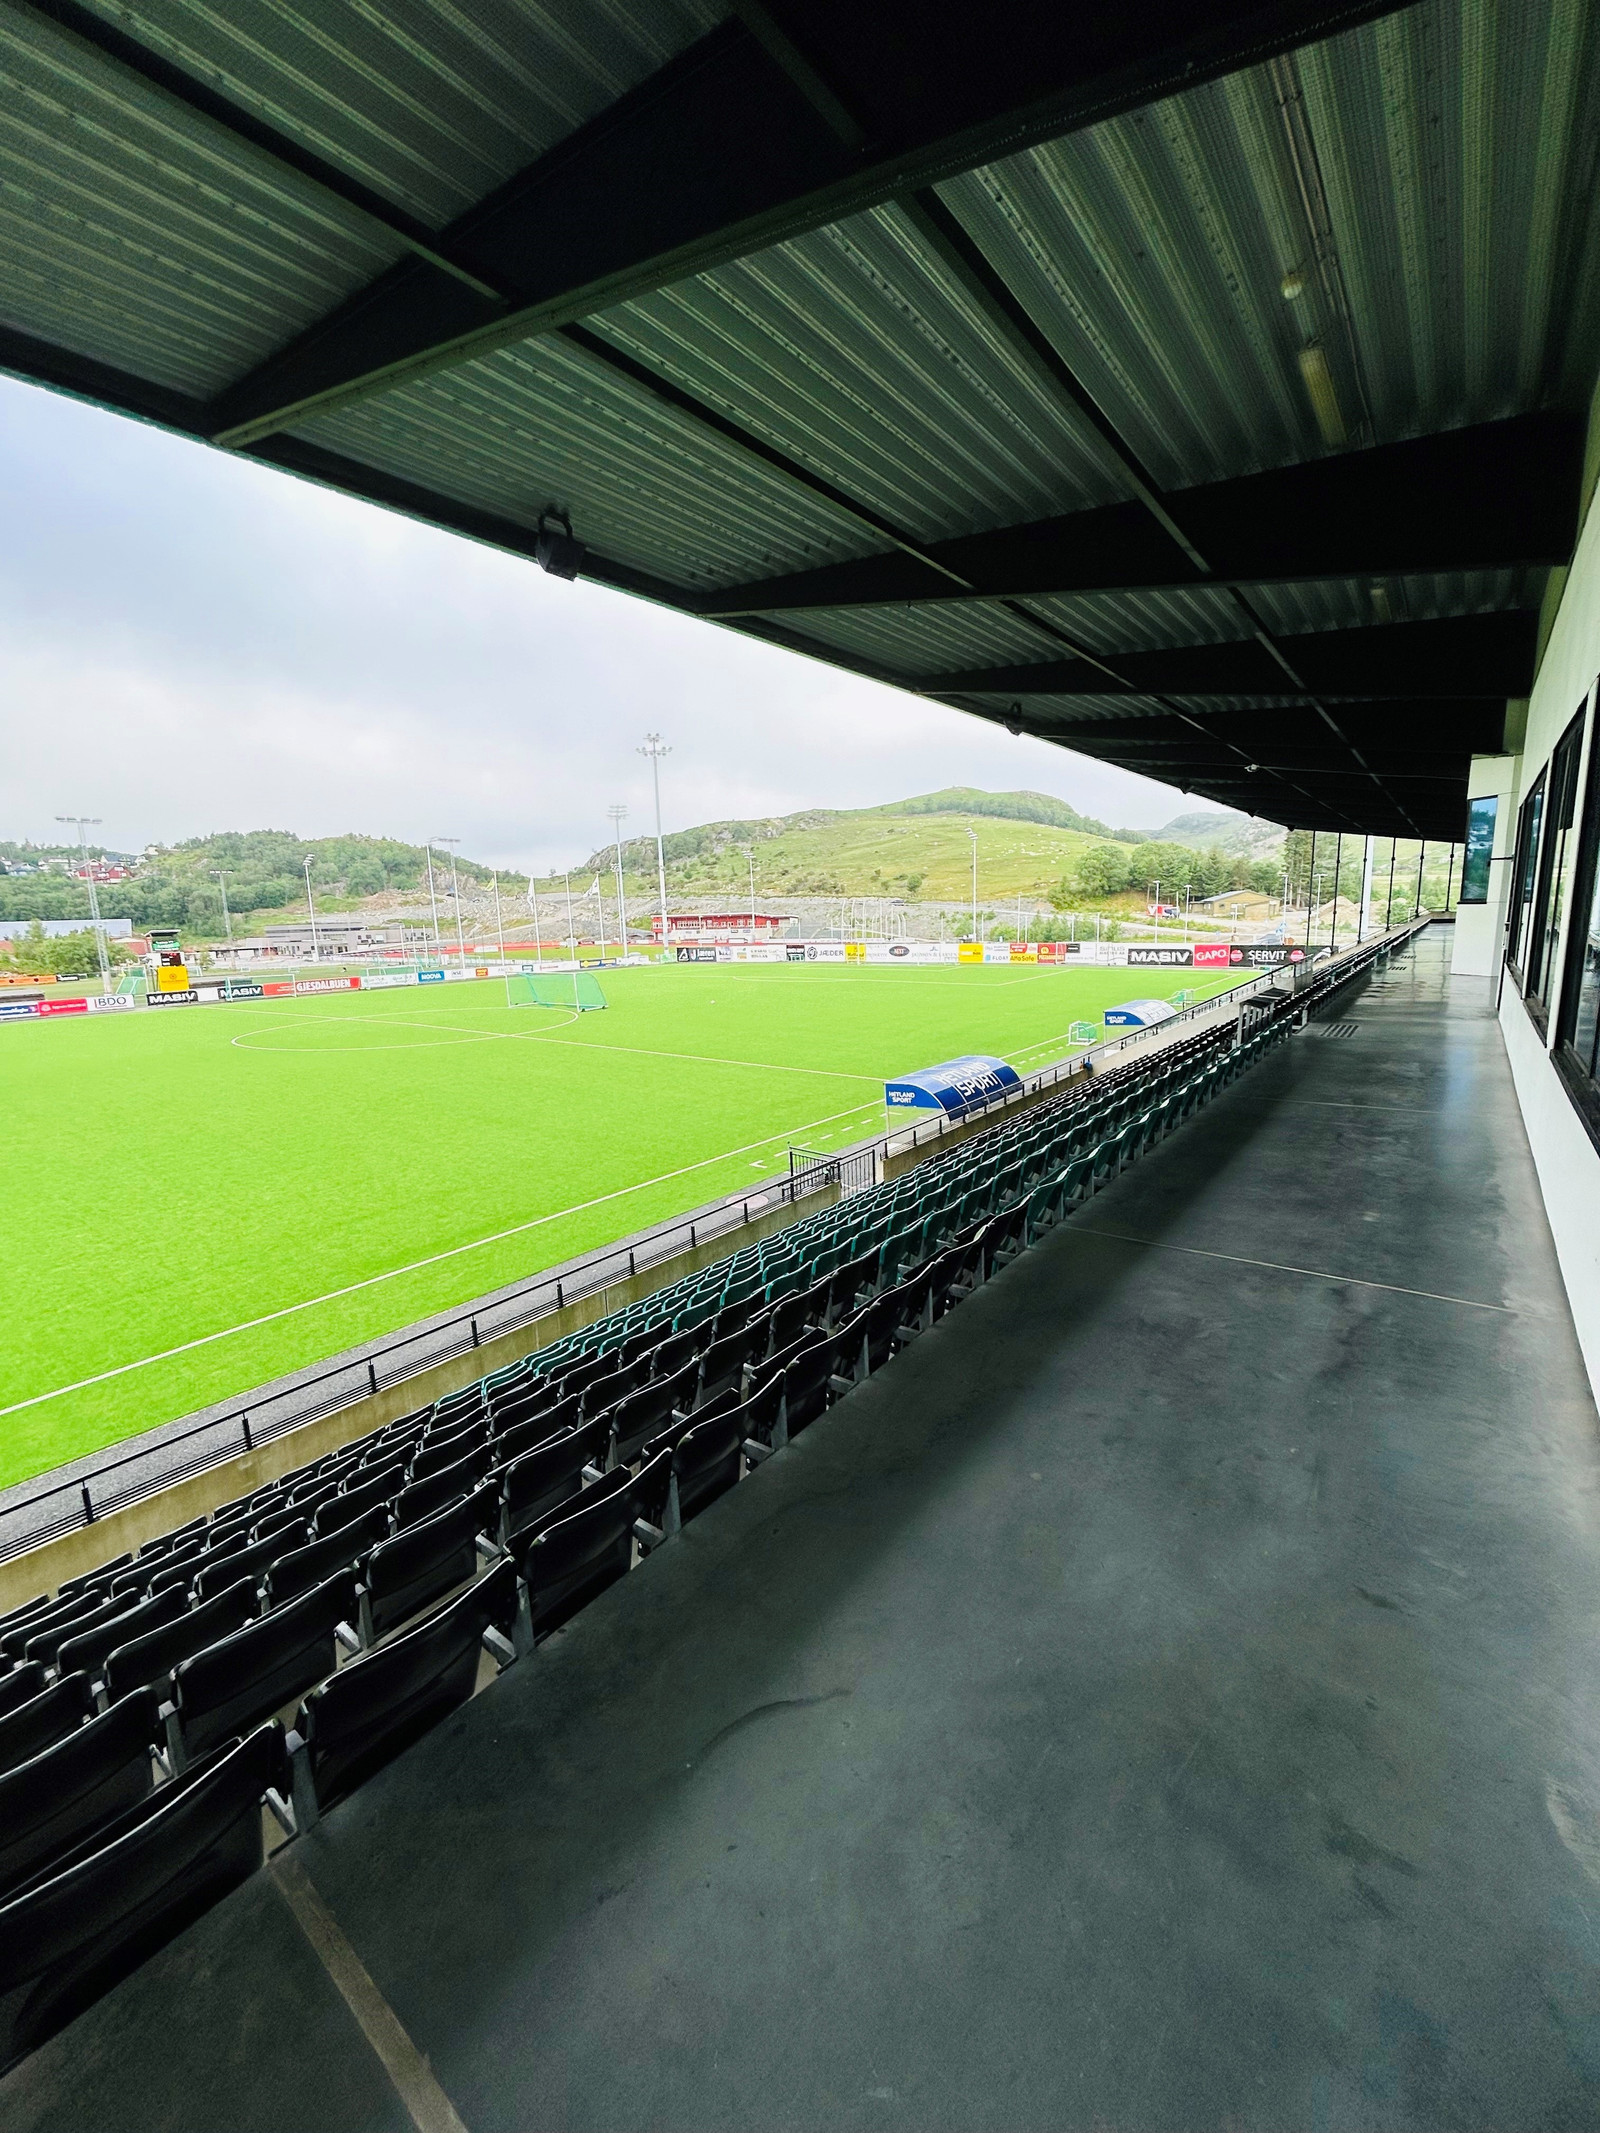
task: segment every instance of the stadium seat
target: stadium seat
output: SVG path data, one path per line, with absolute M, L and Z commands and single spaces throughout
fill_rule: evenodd
M 117 1616 L 126 1610 L 118 1601 L 105 1597 L 96 1597 L 81 1611 L 57 1615 L 53 1621 L 43 1617 L 44 1624 L 27 1640 L 22 1653 L 23 1661 L 40 1661 L 54 1667 L 60 1645 L 69 1638 Z
M 47 1594 L 41 1594 L 0 1616 L 0 1644 L 3 1644 L 4 1634 L 22 1623 L 39 1616 L 62 1604 L 59 1599 Z
M 741 1406 L 697 1420 L 681 1434 L 671 1453 L 669 1496 L 662 1521 L 665 1535 L 671 1537 L 688 1520 L 737 1483 L 740 1477 L 746 1429 Z
M 411 1458 L 407 1479 L 412 1483 L 425 1480 L 433 1474 L 456 1464 L 490 1442 L 489 1428 L 486 1420 L 459 1431 L 437 1437 L 431 1432 Z
M 513 1550 L 523 1594 L 518 1616 L 518 1650 L 530 1650 L 630 1568 L 638 1507 L 657 1508 L 663 1518 L 670 1481 L 670 1454 L 662 1453 L 635 1477 L 623 1470 L 595 1485 L 593 1495 L 566 1516 L 535 1529 L 531 1538 L 525 1536 Z
M 258 1599 L 254 1584 L 246 1578 L 202 1605 L 190 1609 L 169 1623 L 111 1651 L 104 1660 L 103 1683 L 106 1698 L 112 1702 L 147 1685 L 164 1693 L 172 1669 L 190 1654 L 232 1631 L 257 1613 Z
M 151 1748 L 158 1736 L 156 1696 L 143 1688 L 123 1698 L 29 1760 L 0 1775 L 0 1896 L 11 1892 L 96 1827 L 144 1798 L 154 1782 Z
M 32 1604 L 9 1618 L 9 1626 L 0 1632 L 0 1654 L 10 1661 L 22 1661 L 28 1642 L 54 1628 L 59 1628 L 63 1636 L 68 1633 L 68 1625 L 99 1611 L 104 1603 L 98 1596 L 78 1594 L 64 1602 L 54 1602 L 42 1608 Z
M 0 1772 L 9 1771 L 30 1760 L 67 1735 L 77 1730 L 94 1709 L 92 1685 L 87 1672 L 63 1674 L 53 1685 L 0 1719 Z
M 96 1675 L 107 1655 L 114 1649 L 160 1627 L 187 1612 L 187 1593 L 175 1586 L 125 1609 L 115 1610 L 109 1619 L 96 1620 L 88 1629 L 78 1630 L 62 1641 L 56 1656 L 57 1669 L 64 1676 L 81 1670 Z
M 166 1720 L 167 1742 L 174 1768 L 181 1771 L 222 1742 L 268 1718 L 334 1669 L 341 1628 L 355 1641 L 351 1623 L 358 1602 L 355 1573 L 345 1569 L 293 1601 L 187 1657 L 173 1672 L 172 1709 Z
M 493 1441 L 496 1462 L 503 1465 L 536 1445 L 577 1426 L 582 1418 L 582 1397 L 574 1396 L 531 1414 L 498 1433 Z
M 294 1548 L 305 1545 L 311 1536 L 306 1521 L 292 1518 L 281 1525 L 274 1525 L 264 1533 L 257 1530 L 249 1545 L 221 1562 L 201 1568 L 193 1582 L 193 1591 L 198 1602 L 209 1600 L 232 1583 L 244 1578 L 259 1579 L 271 1563 Z
M 498 1493 L 492 1486 L 478 1489 L 458 1503 L 379 1544 L 371 1551 L 362 1574 L 359 1607 L 361 1646 L 369 1647 L 386 1633 L 472 1577 L 478 1568 L 477 1537 L 493 1522 Z
M 292 1509 L 280 1508 L 258 1518 L 252 1529 L 252 1544 L 275 1536 L 286 1535 L 294 1528 L 303 1528 L 309 1533 L 308 1521 Z M 288 1546 L 295 1543 L 285 1540 L 283 1545 Z
M 782 1431 L 786 1442 L 812 1423 L 829 1405 L 834 1395 L 833 1377 L 842 1345 L 849 1345 L 849 1328 L 833 1334 L 825 1335 L 805 1348 L 786 1366 L 783 1377 Z
M 418 1625 L 346 1665 L 306 1696 L 289 1739 L 295 1820 L 301 1832 L 315 1827 L 323 1814 L 472 1695 L 486 1632 L 506 1641 L 517 1613 L 517 1582 L 511 1563 L 505 1562 Z
M 569 1430 L 528 1451 L 495 1472 L 501 1492 L 497 1541 L 503 1549 L 517 1535 L 578 1492 L 590 1471 L 598 1475 L 600 1464 L 607 1456 L 611 1435 L 611 1419 L 604 1414 L 575 1430 Z
M 393 1501 L 393 1521 L 397 1533 L 431 1516 L 462 1497 L 488 1474 L 493 1457 L 493 1448 L 488 1440 L 449 1466 L 435 1470 L 421 1480 L 413 1481 Z
M 41 1692 L 47 1684 L 47 1669 L 39 1662 L 19 1663 L 8 1672 L 0 1672 L 0 1718 L 31 1700 Z
M 760 1348 L 766 1348 L 766 1326 L 758 1321 L 755 1326 L 747 1322 L 713 1340 L 702 1352 L 692 1393 L 684 1405 L 689 1410 L 701 1409 L 727 1390 L 742 1391 L 746 1364 Z
M 286 1785 L 282 1735 L 276 1727 L 264 1727 L 229 1752 L 127 1809 L 12 1893 L 0 1908 L 0 2073 L 10 2068 L 260 1866 L 264 1853 L 261 1800 L 266 1790 Z
M 673 1375 L 649 1381 L 604 1412 L 610 1423 L 610 1437 L 605 1457 L 607 1466 L 632 1463 L 642 1446 L 665 1426 L 676 1412 L 687 1412 L 693 1403 L 700 1365 L 692 1356 Z
M 58 1588 L 58 1598 L 64 1601 L 83 1587 L 100 1584 L 110 1576 L 130 1565 L 133 1560 L 132 1552 L 126 1552 L 96 1567 L 71 1579 L 63 1580 Z
M 341 1570 L 361 1564 L 373 1546 L 388 1535 L 389 1523 L 387 1508 L 380 1507 L 351 1524 L 275 1558 L 268 1566 L 262 1588 L 268 1607 L 275 1609 L 301 1596 Z
M 406 1484 L 405 1468 L 397 1464 L 388 1467 L 369 1479 L 362 1479 L 359 1486 L 345 1489 L 337 1496 L 319 1505 L 312 1522 L 312 1530 L 319 1538 L 361 1520 L 370 1512 L 387 1506 Z

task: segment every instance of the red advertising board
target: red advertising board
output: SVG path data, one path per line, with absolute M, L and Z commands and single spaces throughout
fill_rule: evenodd
M 1193 950 L 1193 968 L 1209 968 L 1228 967 L 1230 960 L 1230 949 L 1227 943 L 1195 944 Z
M 264 997 L 275 997 L 292 996 L 296 989 L 293 981 L 269 981 L 263 983 L 262 992 Z
M 41 1017 L 64 1014 L 87 1014 L 89 1004 L 87 998 L 79 997 L 53 1000 L 43 1000 L 37 1003 L 37 1012 Z

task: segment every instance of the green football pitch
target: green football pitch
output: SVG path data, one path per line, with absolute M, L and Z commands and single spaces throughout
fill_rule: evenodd
M 0 1483 L 18 1480 L 458 1304 L 684 1210 L 786 1174 L 788 1143 L 834 1148 L 884 1129 L 883 1080 L 964 1052 L 998 1053 L 1024 1070 L 1067 1053 L 1069 1027 L 1132 995 L 1177 991 L 1180 973 L 975 967 L 676 966 L 605 971 L 605 1012 L 507 1008 L 502 981 L 219 1006 L 11 1024 L 0 1029 L 0 1073 L 9 1137 L 0 1256 L 7 1307 L 0 1376 Z M 1234 981 L 1184 971 L 1181 982 L 1210 994 Z

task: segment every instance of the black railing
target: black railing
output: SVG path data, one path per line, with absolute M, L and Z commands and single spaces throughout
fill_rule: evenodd
M 0 1506 L 1 1563 L 436 1366 L 563 1310 L 707 1242 L 730 1241 L 748 1225 L 833 1185 L 845 1193 L 866 1188 L 881 1176 L 884 1156 L 934 1144 L 1061 1082 L 1093 1070 L 1096 1062 L 1205 1016 L 1248 1010 L 1255 996 L 1292 974 L 1297 991 L 1336 974 L 1339 983 L 1407 941 L 1429 921 L 1423 918 L 1330 958 L 1324 950 L 1293 970 L 1271 971 L 1186 1008 L 1152 1028 L 1134 1029 L 1023 1076 L 1021 1088 L 964 1112 L 828 1153 L 792 1149 L 789 1173 L 750 1193 L 717 1201 L 568 1263 L 534 1279 L 344 1357 L 314 1373 L 268 1386 L 223 1411 Z

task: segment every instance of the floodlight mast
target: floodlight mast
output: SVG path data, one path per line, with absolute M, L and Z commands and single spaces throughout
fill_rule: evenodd
M 621 824 L 628 812 L 626 805 L 614 804 L 605 810 L 612 823 L 615 849 L 615 866 L 618 900 L 620 952 L 625 955 L 628 951 L 623 859 L 620 832 Z
M 969 825 L 967 831 L 971 844 L 972 878 L 972 936 L 975 943 L 979 939 L 978 926 L 978 839 L 976 830 Z
M 663 741 L 659 732 L 647 734 L 645 744 L 636 751 L 651 761 L 654 793 L 658 866 L 658 883 L 662 930 L 662 950 L 664 954 L 668 944 L 668 915 L 661 814 L 659 775 L 659 760 L 672 750 Z
M 91 909 L 91 922 L 95 935 L 103 996 L 109 996 L 111 990 L 109 960 L 103 923 L 100 916 L 93 863 L 88 856 L 84 831 L 87 826 L 99 826 L 103 819 L 60 815 L 55 818 L 60 823 L 76 826 Z
M 434 947 L 436 956 L 439 948 L 439 937 L 437 903 L 434 875 L 432 865 L 431 838 L 425 846 Z
M 498 869 L 492 871 L 492 882 L 496 924 L 500 960 L 504 963 L 506 955 L 500 894 L 498 886 Z
M 308 852 L 304 861 L 304 869 L 307 891 L 308 911 L 312 940 L 312 959 L 314 963 L 320 963 L 320 948 L 317 933 L 311 882 L 311 856 Z
M 232 940 L 231 915 L 229 909 L 226 888 L 226 876 L 224 870 L 212 870 L 220 885 L 226 936 L 230 944 Z

